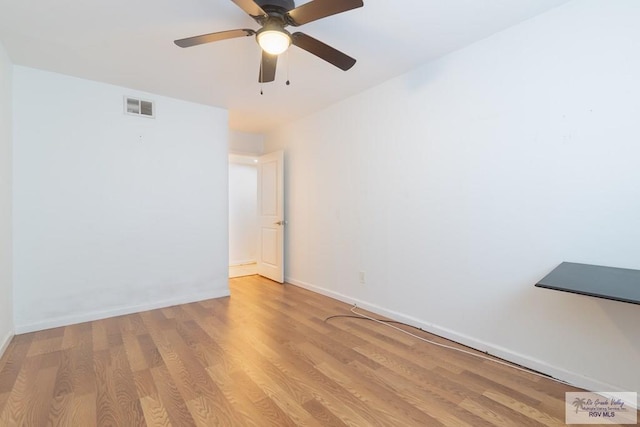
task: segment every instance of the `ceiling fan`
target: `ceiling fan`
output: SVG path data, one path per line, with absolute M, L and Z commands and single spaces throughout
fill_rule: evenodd
M 178 46 L 184 48 L 222 40 L 255 35 L 256 39 L 262 50 L 261 64 L 258 81 L 262 83 L 274 81 L 278 55 L 284 52 L 292 44 L 324 60 L 345 71 L 351 68 L 356 63 L 355 59 L 316 39 L 301 32 L 290 33 L 284 28 L 288 26 L 298 26 L 336 14 L 364 6 L 362 0 L 313 0 L 296 8 L 293 0 L 231 0 L 255 20 L 262 27 L 257 31 L 250 29 L 240 29 L 204 34 L 173 41 Z

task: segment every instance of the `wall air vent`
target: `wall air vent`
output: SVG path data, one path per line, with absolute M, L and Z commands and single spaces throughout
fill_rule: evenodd
M 155 114 L 154 102 L 126 96 L 124 98 L 124 105 L 125 113 L 133 115 L 141 116 L 145 117 L 154 118 Z

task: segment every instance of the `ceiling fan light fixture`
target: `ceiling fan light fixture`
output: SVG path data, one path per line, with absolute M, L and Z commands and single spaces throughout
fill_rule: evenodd
M 175 45 L 184 48 L 229 39 L 252 36 L 261 49 L 260 73 L 258 79 L 260 83 L 271 82 L 275 80 L 276 69 L 279 55 L 287 50 L 291 44 L 327 62 L 344 71 L 348 70 L 356 63 L 355 59 L 336 49 L 302 32 L 297 31 L 292 34 L 284 28 L 291 26 L 296 27 L 331 16 L 364 6 L 363 0 L 300 0 L 303 4 L 296 7 L 296 0 L 231 0 L 261 26 L 257 31 L 249 28 L 221 31 L 174 40 Z
M 266 30 L 264 31 L 260 31 L 257 35 L 257 41 L 263 51 L 269 54 L 278 55 L 286 51 L 291 43 L 290 35 L 285 30 Z

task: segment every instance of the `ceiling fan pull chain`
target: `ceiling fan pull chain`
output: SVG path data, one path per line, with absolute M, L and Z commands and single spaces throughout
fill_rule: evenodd
M 260 61 L 260 95 L 263 95 L 264 76 L 264 72 L 262 59 Z M 262 51 L 261 54 L 262 55 Z M 260 57 L 262 58 L 262 56 Z
M 290 61 L 289 50 L 287 50 L 286 53 L 287 72 L 287 76 L 286 85 L 289 86 L 290 84 L 289 76 L 290 66 Z

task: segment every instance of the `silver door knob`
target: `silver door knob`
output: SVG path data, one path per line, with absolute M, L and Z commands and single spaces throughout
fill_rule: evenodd
M 286 224 L 286 221 L 282 220 L 274 223 L 275 225 L 279 225 L 282 226 Z

